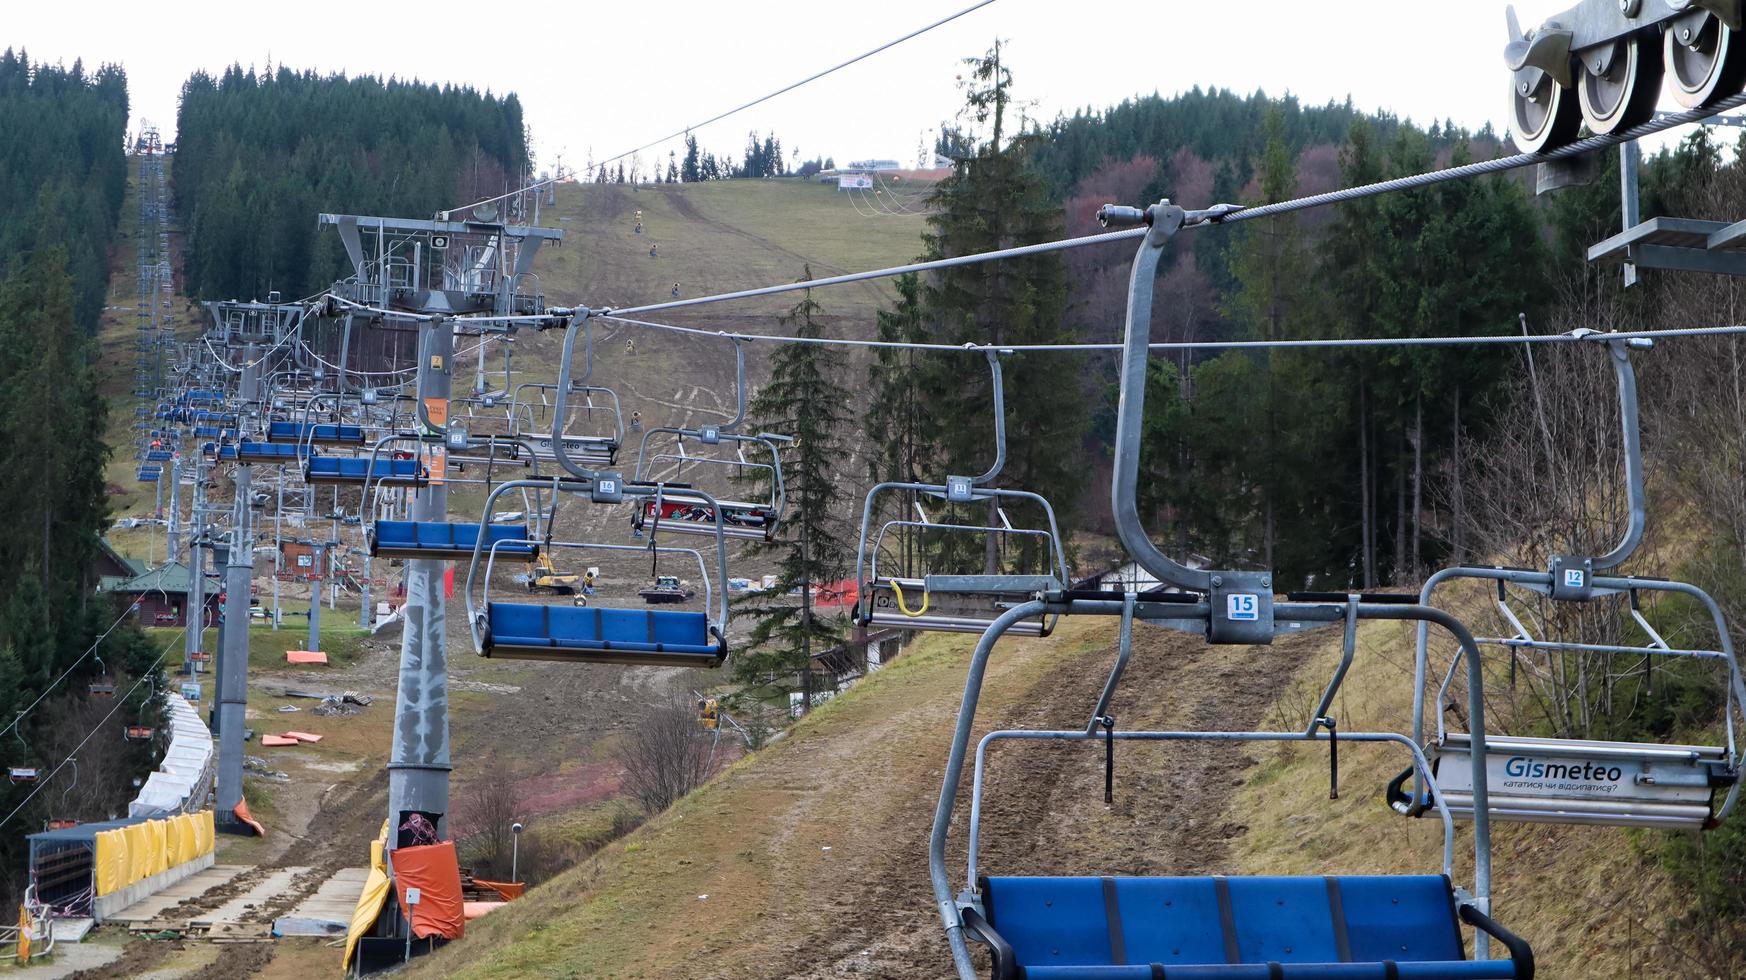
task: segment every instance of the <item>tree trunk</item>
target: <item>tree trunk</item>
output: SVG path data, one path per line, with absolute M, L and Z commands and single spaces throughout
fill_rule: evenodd
M 1454 389 L 1453 404 L 1451 471 L 1451 530 L 1452 564 L 1461 564 L 1464 557 L 1464 508 L 1462 478 L 1461 390 L 1459 384 Z
M 1376 582 L 1374 564 L 1374 488 L 1372 484 L 1370 463 L 1371 451 L 1370 445 L 1367 394 L 1364 389 L 1364 379 L 1360 376 L 1359 397 L 1359 423 L 1361 530 L 1362 584 L 1365 590 L 1374 589 Z
M 802 627 L 801 643 L 802 657 L 802 687 L 803 697 L 802 710 L 803 714 L 809 713 L 811 709 L 813 683 L 811 661 L 811 649 L 812 613 L 810 599 L 810 569 L 808 549 L 808 522 L 803 518 L 800 529 L 800 552 L 802 571 L 801 579 Z
M 1413 459 L 1411 532 L 1411 580 L 1417 581 L 1422 567 L 1422 495 L 1423 473 L 1423 428 L 1422 395 L 1415 395 L 1415 414 L 1414 431 L 1412 439 Z
M 1395 494 L 1396 506 L 1393 548 L 1393 563 L 1392 578 L 1396 583 L 1403 582 L 1407 556 L 1407 496 L 1405 459 L 1406 451 L 1404 434 L 1396 434 Z
M 993 533 L 984 534 L 984 575 L 996 575 L 999 570 L 999 552 L 998 548 L 1000 535 Z M 987 503 L 987 527 L 1000 527 L 999 521 L 998 504 L 995 499 L 990 499 Z

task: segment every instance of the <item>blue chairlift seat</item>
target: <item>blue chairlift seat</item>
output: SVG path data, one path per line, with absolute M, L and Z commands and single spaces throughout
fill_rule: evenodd
M 143 465 L 138 468 L 137 475 L 138 481 L 148 483 L 160 481 L 162 470 L 161 466 L 154 465 Z
M 144 455 L 145 462 L 159 463 L 170 461 L 173 456 L 172 451 L 167 449 L 148 449 Z
M 233 444 L 223 444 L 208 442 L 201 445 L 201 452 L 206 458 L 220 460 L 237 460 L 237 447 Z
M 215 425 L 196 425 L 193 429 L 193 435 L 197 438 L 217 440 L 230 438 L 231 430 Z
M 271 421 L 268 428 L 267 441 L 275 443 L 300 443 L 307 442 L 319 445 L 348 445 L 361 446 L 366 442 L 363 428 L 357 425 L 320 423 L 306 424 L 293 421 Z
M 283 462 L 294 461 L 299 458 L 301 447 L 295 444 L 286 444 L 245 440 L 237 444 L 237 457 L 239 461 L 252 462 Z
M 480 524 L 378 520 L 369 534 L 369 551 L 373 557 L 438 560 L 468 560 L 472 557 L 480 530 Z M 486 524 L 485 553 L 489 555 L 496 544 L 495 554 L 500 558 L 532 562 L 537 555 L 539 546 L 529 539 L 528 527 L 524 524 Z
M 717 667 L 727 655 L 726 642 L 708 623 L 705 613 L 675 610 L 625 609 L 491 602 L 487 606 L 481 654 L 491 658 L 669 666 Z
M 966 933 L 994 949 L 994 980 L 1178 980 L 1185 977 L 1230 980 L 1450 980 L 1530 980 L 1535 970 L 1528 945 L 1470 908 L 1460 917 L 1502 940 L 1513 958 L 1466 961 L 1450 882 L 1442 874 L 1417 876 L 1100 878 L 1096 877 L 998 877 L 981 879 L 984 918 L 971 909 L 965 913 Z
M 333 484 L 362 485 L 367 482 L 387 481 L 394 485 L 424 486 L 428 484 L 428 471 L 415 459 L 400 459 L 380 458 L 372 472 L 369 457 L 310 456 L 305 471 L 305 482 L 313 484 Z

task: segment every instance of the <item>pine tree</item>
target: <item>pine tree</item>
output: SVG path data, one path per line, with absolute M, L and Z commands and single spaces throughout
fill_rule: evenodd
M 923 376 L 919 361 L 925 356 L 912 348 L 876 347 L 868 372 L 869 407 L 863 418 L 863 430 L 873 450 L 867 457 L 868 476 L 872 482 L 917 483 L 922 479 L 921 464 L 928 458 L 933 428 L 931 416 L 923 410 Z M 893 309 L 877 311 L 878 340 L 884 343 L 920 344 L 929 340 L 921 304 L 919 277 L 911 272 L 894 280 L 900 301 Z M 918 554 L 916 537 L 906 527 L 897 534 L 900 567 L 906 576 L 913 571 Z M 883 511 L 873 517 L 881 521 L 913 513 L 910 502 L 914 494 L 882 494 Z
M 823 344 L 783 344 L 772 357 L 772 380 L 759 389 L 748 408 L 752 429 L 788 434 L 794 439 L 782 456 L 787 509 L 778 539 L 755 546 L 755 551 L 777 555 L 776 589 L 750 594 L 736 604 L 756 621 L 745 642 L 746 651 L 736 657 L 736 675 L 743 681 L 760 681 L 768 675 L 800 674 L 802 687 L 809 689 L 811 657 L 830 648 L 842 638 L 845 623 L 840 615 L 822 615 L 813 606 L 812 589 L 844 579 L 854 551 L 842 525 L 848 452 L 843 441 L 850 397 L 841 380 L 845 364 L 838 349 Z M 801 300 L 779 322 L 798 337 L 819 338 L 825 334 L 817 318 L 823 310 L 806 289 Z M 812 279 L 809 266 L 800 282 Z M 798 589 L 798 602 L 789 595 Z
M 1012 80 L 998 44 L 983 57 L 967 59 L 965 114 L 989 134 L 932 192 L 923 259 L 932 260 L 1041 242 L 1061 236 L 1061 217 L 1042 180 L 1029 165 L 1030 140 L 1008 140 L 1008 115 L 1019 108 L 1010 95 Z M 936 343 L 1047 344 L 1074 340 L 1063 324 L 1067 298 L 1066 271 L 1057 255 L 1045 255 L 944 269 L 922 283 L 920 308 Z M 996 485 L 1035 492 L 1050 500 L 1067 530 L 1082 490 L 1081 445 L 1088 418 L 1085 393 L 1075 388 L 1083 362 L 1077 355 L 1018 354 L 1003 359 L 1009 439 L 1006 466 Z M 923 410 L 934 418 L 954 420 L 938 430 L 926 467 L 931 483 L 949 474 L 981 474 L 993 460 L 992 385 L 982 368 L 958 357 L 936 357 L 922 363 Z M 995 535 L 965 545 L 980 549 L 983 571 L 1002 562 Z M 1043 558 L 1034 538 L 1019 539 L 1017 561 L 1038 568 Z M 971 552 L 942 556 L 949 562 L 965 563 Z M 997 520 L 992 508 L 974 519 Z M 1041 514 L 1023 514 L 1024 521 L 1042 522 Z

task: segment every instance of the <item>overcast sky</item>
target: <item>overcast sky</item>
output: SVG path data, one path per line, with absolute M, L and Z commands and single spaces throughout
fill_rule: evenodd
M 217 72 L 231 62 L 401 76 L 519 94 L 541 167 L 609 157 L 780 87 L 968 5 L 972 0 L 867 0 L 859 2 L 644 0 L 539 4 L 429 2 L 416 5 L 303 0 L 262 4 L 189 0 L 159 6 L 92 0 L 61 5 L 1 0 L 0 46 L 26 47 L 33 59 L 123 63 L 128 73 L 136 127 L 141 118 L 171 132 L 180 83 L 196 68 Z M 1441 4 L 1387 0 L 1192 2 L 1185 0 L 1000 0 L 919 38 L 697 133 L 705 147 L 737 153 L 749 129 L 773 133 L 808 157 L 915 159 L 919 136 L 956 112 L 958 59 L 984 51 L 996 36 L 1009 40 L 1018 98 L 1035 100 L 1043 118 L 1084 105 L 1103 106 L 1135 94 L 1180 92 L 1196 85 L 1294 94 L 1308 104 L 1351 97 L 1365 110 L 1385 109 L 1420 122 L 1446 118 L 1475 129 L 1490 121 L 1502 131 L 1507 81 L 1500 54 L 1506 40 L 1502 3 L 1486 0 Z M 1522 20 L 1536 22 L 1569 4 L 1559 0 L 1523 0 Z

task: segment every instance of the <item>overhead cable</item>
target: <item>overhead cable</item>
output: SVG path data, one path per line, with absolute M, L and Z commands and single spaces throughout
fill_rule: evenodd
M 1417 189 L 1460 179 L 1488 175 L 1582 155 L 1652 135 L 1746 105 L 1746 91 L 1726 98 L 1710 107 L 1667 114 L 1620 133 L 1591 137 L 1547 153 L 1519 154 L 1254 207 L 1234 208 L 1183 226 L 1184 230 L 1287 214 L 1405 190 Z M 628 308 L 614 312 L 637 314 L 746 299 L 795 291 L 1001 260 L 1143 237 L 1149 229 L 1139 227 L 1098 234 L 909 264 L 797 283 L 788 283 Z
M 125 694 L 115 700 L 115 705 L 46 777 L 38 779 L 34 788 L 13 810 L 0 820 L 0 828 L 4 826 L 24 808 L 78 753 L 126 703 L 128 697 L 150 678 L 173 647 L 180 643 L 187 630 L 186 625 L 160 653 L 156 659 Z
M 767 94 L 651 141 L 600 161 L 596 166 L 603 166 L 679 137 L 780 96 L 889 49 L 991 4 L 996 0 L 979 0 L 969 6 L 947 16 L 830 67 L 819 71 Z M 556 176 L 527 185 L 517 191 L 447 210 L 446 214 L 493 202 L 539 188 L 560 179 Z
M 1243 340 L 1163 342 L 1148 344 L 1150 350 L 1175 351 L 1269 349 L 1333 349 L 1410 347 L 1497 346 L 1578 343 L 1746 335 L 1746 325 L 1611 332 L 1585 332 L 1532 335 L 1493 335 L 1378 338 L 1332 338 L 1289 340 Z M 1031 344 L 1025 345 L 968 343 L 960 344 L 885 341 L 732 333 L 629 318 L 614 312 L 598 313 L 599 318 L 662 331 L 738 341 L 862 348 L 919 350 L 939 352 L 984 353 L 990 350 L 1005 353 L 1075 353 L 1122 350 L 1122 343 Z
M 136 605 L 130 604 L 112 624 L 96 638 L 82 655 L 77 659 L 58 677 L 47 686 L 31 704 L 17 714 L 12 721 L 0 729 L 0 736 L 10 731 L 44 699 L 81 663 L 90 656 L 111 633 L 134 612 Z

